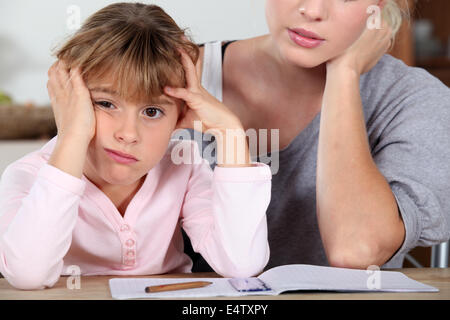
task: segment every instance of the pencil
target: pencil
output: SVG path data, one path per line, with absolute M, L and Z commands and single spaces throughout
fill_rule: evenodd
M 159 285 L 153 286 L 149 286 L 145 288 L 145 292 L 147 293 L 156 292 L 161 292 L 168 291 L 181 290 L 204 287 L 209 285 L 213 283 L 212 282 L 204 281 L 198 281 L 194 282 L 190 282 L 176 283 Z

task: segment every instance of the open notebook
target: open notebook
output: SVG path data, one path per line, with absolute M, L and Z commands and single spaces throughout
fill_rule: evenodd
M 223 296 L 268 295 L 276 295 L 288 291 L 310 290 L 348 292 L 439 292 L 437 288 L 429 286 L 409 278 L 401 272 L 391 271 L 379 271 L 361 270 L 295 264 L 276 267 L 266 271 L 255 278 L 249 278 L 245 280 L 238 280 L 236 285 L 231 278 L 112 278 L 109 282 L 112 297 L 116 299 L 145 298 L 189 298 Z M 173 291 L 149 293 L 145 293 L 145 287 L 164 284 L 187 282 L 192 281 L 207 281 L 214 282 L 210 285 L 202 288 Z M 264 289 L 248 288 L 241 291 L 243 283 L 253 283 L 256 282 L 262 283 Z

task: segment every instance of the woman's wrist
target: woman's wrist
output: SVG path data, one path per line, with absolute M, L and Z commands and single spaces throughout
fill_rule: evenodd
M 356 63 L 350 64 L 352 63 L 336 62 L 329 62 L 331 63 L 327 63 L 327 79 L 328 81 L 328 77 L 337 75 L 339 77 L 355 77 L 359 78 L 360 77 L 360 73 L 358 70 Z
M 335 66 L 327 70 L 326 79 L 326 84 L 324 94 L 324 96 L 328 96 L 330 92 L 336 92 L 336 88 L 343 88 L 343 90 L 347 90 L 349 88 L 359 88 L 360 75 L 354 68 L 344 65 L 338 65 L 340 66 Z

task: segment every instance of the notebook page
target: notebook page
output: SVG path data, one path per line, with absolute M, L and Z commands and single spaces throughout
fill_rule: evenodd
M 404 292 L 435 292 L 439 291 L 438 289 L 424 284 L 409 278 L 400 272 L 390 271 L 374 271 L 349 269 L 307 265 L 288 265 L 273 268 L 265 272 L 258 277 L 278 293 L 289 290 L 322 290 L 339 291 Z
M 149 298 L 191 298 L 204 297 L 227 296 L 239 296 L 243 295 L 234 289 L 229 283 L 227 278 L 111 278 L 109 282 L 111 294 L 113 298 L 118 299 Z M 150 286 L 175 283 L 188 282 L 192 281 L 207 281 L 214 282 L 210 285 L 205 287 L 183 290 L 149 293 L 145 293 L 145 287 Z

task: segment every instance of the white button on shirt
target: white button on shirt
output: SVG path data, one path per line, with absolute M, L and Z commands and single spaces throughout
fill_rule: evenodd
M 130 226 L 126 224 L 125 224 L 121 226 L 120 231 L 125 232 L 130 231 Z

